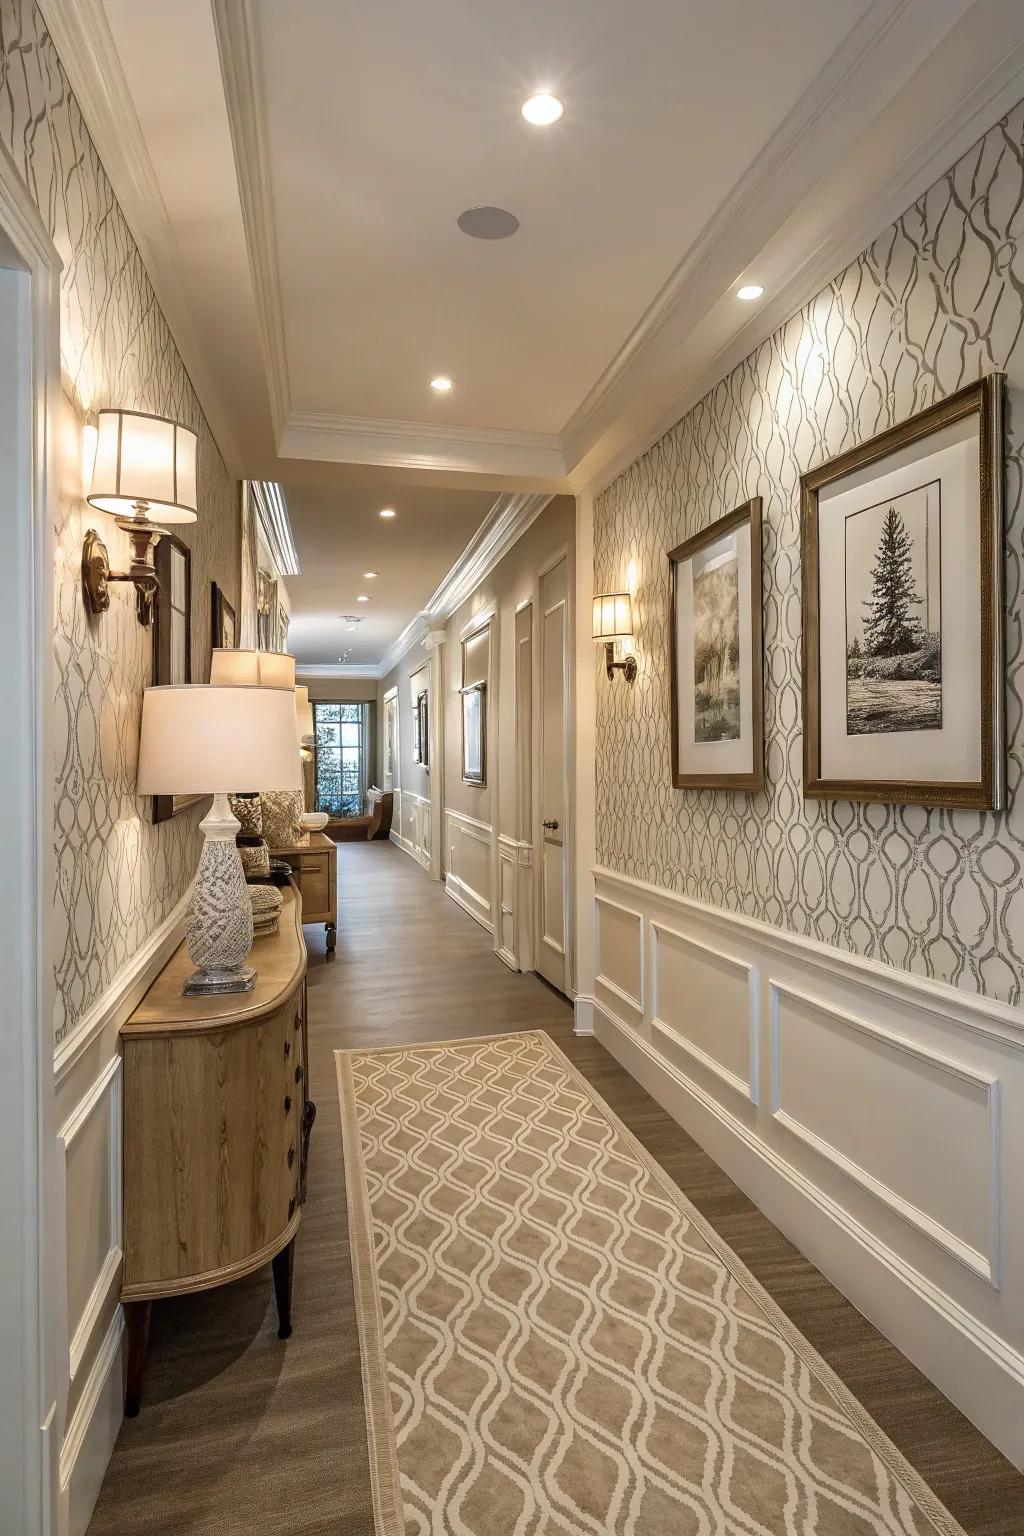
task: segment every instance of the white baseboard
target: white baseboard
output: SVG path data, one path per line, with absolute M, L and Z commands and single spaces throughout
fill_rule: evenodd
M 411 857 L 423 868 L 429 869 L 429 859 L 423 850 L 417 848 L 413 842 L 392 828 L 389 834 L 389 840 Z
M 476 904 L 480 899 L 476 893 L 456 876 L 449 871 L 445 877 L 445 891 L 457 905 L 465 911 L 493 937 L 494 931 L 494 923 L 483 915 Z
M 63 1443 L 60 1457 L 58 1529 L 62 1536 L 84 1536 L 123 1420 L 123 1348 L 124 1314 L 119 1304 L 112 1318 L 88 1377 Z
M 574 998 L 574 1034 L 580 1036 L 593 1036 L 595 1032 L 595 1012 L 596 1004 L 594 998 L 580 994 Z
M 888 1337 L 940 1388 L 1017 1467 L 1024 1469 L 1024 1356 L 918 1270 L 764 1141 L 746 1124 L 670 1062 L 635 1029 L 600 1004 L 593 1004 L 594 1032 L 605 1047 L 698 1142 L 783 1233 Z

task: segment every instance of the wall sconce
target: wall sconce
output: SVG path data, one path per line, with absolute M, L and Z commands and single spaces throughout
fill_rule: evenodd
M 301 755 L 307 757 L 313 755 L 308 745 L 314 734 L 313 713 L 307 686 L 295 684 L 295 658 L 291 654 L 244 649 L 214 648 L 211 655 L 210 683 L 215 686 L 258 686 L 290 689 L 294 692 L 297 738 Z
M 95 450 L 88 504 L 115 516 L 118 526 L 128 534 L 132 554 L 127 572 L 111 572 L 107 548 L 94 528 L 86 532 L 83 548 L 82 579 L 87 606 L 94 615 L 106 611 L 110 605 L 109 582 L 130 580 L 137 590 L 137 618 L 142 625 L 150 624 L 158 584 L 151 551 L 165 529 L 149 519 L 152 511 L 165 523 L 189 523 L 197 520 L 197 441 L 195 433 L 171 420 L 149 414 L 113 409 L 100 411 L 95 431 Z M 89 453 L 91 444 L 83 438 L 83 457 Z
M 616 643 L 633 637 L 632 601 L 629 592 L 596 595 L 593 600 L 593 639 L 605 644 L 606 670 L 609 680 L 613 680 L 616 670 L 622 670 L 626 681 L 632 683 L 637 677 L 637 662 L 632 653 L 621 660 L 616 659 Z

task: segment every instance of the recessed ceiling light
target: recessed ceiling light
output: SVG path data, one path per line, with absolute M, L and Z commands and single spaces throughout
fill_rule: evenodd
M 521 107 L 521 114 L 528 123 L 535 126 L 548 126 L 558 121 L 564 113 L 564 105 L 558 98 L 547 92 L 537 92 L 524 101 Z
M 369 598 L 367 594 L 360 594 L 356 596 L 358 602 L 368 602 Z
M 396 515 L 394 508 L 385 508 L 380 511 L 379 516 L 385 519 L 393 519 Z
M 509 211 L 493 206 L 482 206 L 465 210 L 457 219 L 458 226 L 463 233 L 473 238 L 484 240 L 501 240 L 514 235 L 520 227 L 520 220 Z
M 431 389 L 438 393 L 447 393 L 451 391 L 453 387 L 453 383 L 452 379 L 446 376 L 436 376 L 430 380 L 430 385 Z
M 764 292 L 763 286 L 755 284 L 750 284 L 739 287 L 736 296 L 741 300 L 747 302 L 753 301 L 761 297 Z
M 364 579 L 375 579 L 379 574 L 375 571 L 365 571 L 363 574 Z

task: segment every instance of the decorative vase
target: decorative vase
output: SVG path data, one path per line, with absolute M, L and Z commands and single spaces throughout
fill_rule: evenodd
M 243 963 L 253 942 L 253 915 L 249 892 L 235 840 L 240 824 L 231 812 L 226 793 L 216 793 L 210 812 L 200 825 L 205 837 L 186 927 L 186 943 L 196 970 L 184 986 L 185 995 L 244 992 L 253 989 L 256 969 Z

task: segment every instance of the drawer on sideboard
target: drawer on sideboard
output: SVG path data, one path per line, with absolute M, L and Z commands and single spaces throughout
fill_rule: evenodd
M 299 862 L 299 872 L 303 909 L 303 920 L 308 922 L 329 913 L 331 906 L 329 854 L 325 853 L 301 854 Z

